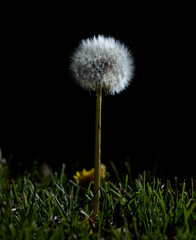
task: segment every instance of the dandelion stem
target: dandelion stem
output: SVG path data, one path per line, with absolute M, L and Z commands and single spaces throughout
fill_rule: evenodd
M 102 97 L 102 87 L 101 85 L 97 88 L 96 105 L 96 111 L 95 130 L 95 151 L 94 170 L 94 192 L 93 209 L 93 213 L 94 217 L 97 217 L 99 211 L 99 207 L 100 189 L 100 182 L 101 164 L 101 115 Z

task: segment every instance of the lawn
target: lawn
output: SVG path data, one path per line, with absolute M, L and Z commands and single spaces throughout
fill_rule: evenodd
M 99 215 L 97 219 L 92 218 L 93 184 L 93 180 L 81 185 L 72 178 L 68 178 L 65 164 L 62 165 L 62 170 L 58 173 L 52 172 L 46 176 L 41 175 L 36 163 L 31 170 L 12 178 L 9 171 L 9 164 L 0 157 L 0 239 L 87 239 L 135 239 L 148 240 L 185 239 L 189 240 L 196 239 L 196 185 L 194 179 L 188 179 L 184 182 L 180 183 L 176 177 L 173 181 L 163 181 L 150 175 L 150 173 L 143 172 L 135 180 L 131 178 L 130 169 L 128 164 L 127 172 L 121 176 L 118 172 L 113 163 L 111 163 L 111 173 L 106 172 L 106 176 L 102 181 L 100 189 L 101 193 Z

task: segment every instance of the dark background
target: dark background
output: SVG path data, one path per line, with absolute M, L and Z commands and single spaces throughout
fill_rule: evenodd
M 55 170 L 59 169 L 64 161 L 72 175 L 76 169 L 89 168 L 93 167 L 94 151 L 94 133 L 95 95 L 84 91 L 75 84 L 69 70 L 70 56 L 81 39 L 101 35 L 112 36 L 121 41 L 132 51 L 135 61 L 136 70 L 134 79 L 128 88 L 119 95 L 103 97 L 102 132 L 102 162 L 109 166 L 109 161 L 113 161 L 121 172 L 125 172 L 124 162 L 130 161 L 133 176 L 144 170 L 150 170 L 155 174 L 162 177 L 170 177 L 177 176 L 184 178 L 195 176 L 194 163 L 196 159 L 195 148 L 195 125 L 196 121 L 195 112 L 195 44 L 193 22 L 193 16 L 188 8 L 182 4 L 165 6 L 152 5 L 144 8 L 120 7 L 106 8 L 64 9 L 50 7 L 36 8 L 29 7 L 18 12 L 8 8 L 3 21 L 2 49 L 4 56 L 2 65 L 3 73 L 0 82 L 0 144 L 5 158 L 9 159 L 12 153 L 12 166 L 15 171 L 28 168 L 36 158 L 39 164 L 45 161 Z

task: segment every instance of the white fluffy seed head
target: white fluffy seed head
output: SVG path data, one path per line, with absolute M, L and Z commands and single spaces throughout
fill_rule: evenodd
M 82 87 L 87 90 L 92 90 L 96 91 L 97 87 L 101 85 L 105 92 L 112 95 L 120 92 L 126 88 L 132 79 L 134 70 L 133 59 L 130 51 L 120 42 L 111 37 L 105 37 L 100 35 L 91 39 L 82 40 L 77 48 L 73 54 L 71 58 L 71 64 L 70 68 L 77 83 Z

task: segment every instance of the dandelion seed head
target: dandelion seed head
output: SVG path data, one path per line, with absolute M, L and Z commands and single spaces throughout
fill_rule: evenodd
M 96 90 L 100 84 L 106 93 L 114 95 L 112 94 L 118 93 L 125 89 L 129 84 L 133 77 L 134 67 L 133 62 L 133 58 L 131 53 L 126 46 L 119 41 L 111 37 L 105 37 L 100 35 L 91 39 L 89 38 L 81 41 L 79 45 L 74 52 L 71 58 L 71 64 L 70 68 L 76 81 L 80 86 L 86 90 Z

